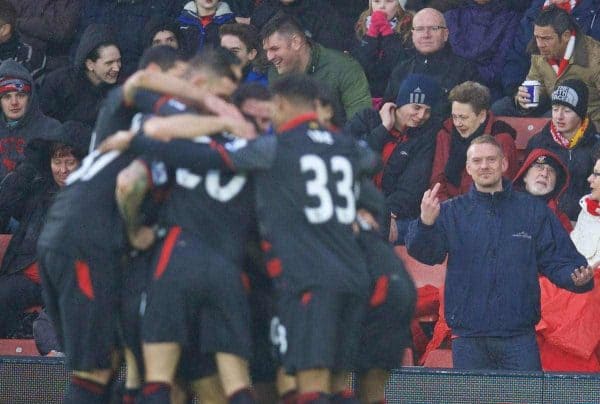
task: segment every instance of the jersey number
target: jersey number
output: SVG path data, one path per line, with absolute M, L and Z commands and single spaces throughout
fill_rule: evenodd
M 220 171 L 216 170 L 209 170 L 206 174 L 204 179 L 205 189 L 208 195 L 212 198 L 220 202 L 227 202 L 240 193 L 246 183 L 247 179 L 245 175 L 236 175 L 231 178 L 227 184 L 221 186 L 221 178 Z M 195 189 L 202 180 L 202 178 L 186 169 L 178 169 L 176 173 L 176 179 L 178 184 L 183 187 L 189 189 Z
M 329 162 L 331 173 L 337 174 L 341 174 L 341 179 L 335 182 L 337 195 L 346 201 L 345 206 L 334 206 L 333 198 L 327 186 L 330 178 L 326 163 L 322 158 L 316 155 L 305 155 L 300 158 L 300 167 L 302 173 L 312 173 L 314 178 L 306 181 L 306 191 L 309 196 L 318 198 L 319 202 L 318 206 L 314 207 L 305 207 L 304 212 L 309 222 L 314 224 L 323 223 L 331 219 L 335 213 L 337 221 L 343 224 L 350 224 L 355 219 L 356 211 L 355 196 L 353 191 L 354 179 L 352 166 L 347 158 L 340 156 L 333 156 Z

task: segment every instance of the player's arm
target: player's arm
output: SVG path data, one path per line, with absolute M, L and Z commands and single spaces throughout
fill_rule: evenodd
M 244 119 L 240 119 L 229 117 L 209 115 L 187 114 L 179 114 L 167 117 L 153 117 L 144 122 L 144 132 L 147 136 L 157 140 L 167 141 L 175 138 L 192 139 L 201 136 L 212 135 L 227 132 L 235 136 L 247 139 L 253 139 L 256 135 L 256 131 L 253 125 Z
M 132 106 L 135 102 L 137 94 L 142 90 L 148 90 L 156 93 L 173 95 L 202 106 L 204 98 L 207 93 L 206 91 L 190 84 L 184 80 L 163 72 L 158 72 L 142 70 L 135 73 L 127 79 L 123 86 L 124 101 Z

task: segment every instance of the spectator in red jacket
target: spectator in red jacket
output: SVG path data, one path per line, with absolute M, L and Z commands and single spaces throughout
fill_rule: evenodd
M 490 110 L 491 98 L 489 89 L 483 85 L 476 82 L 468 81 L 454 87 L 449 94 L 449 100 L 452 105 L 452 117 L 445 121 L 444 125 L 437 135 L 436 148 L 430 185 L 441 184 L 438 194 L 439 200 L 445 200 L 468 192 L 472 182 L 471 176 L 466 172 L 465 166 L 467 149 L 474 139 L 484 134 L 492 134 L 500 144 L 508 161 L 508 169 L 504 175 L 511 179 L 517 171 L 517 156 L 515 143 L 516 131 L 509 125 L 503 121 L 497 119 Z

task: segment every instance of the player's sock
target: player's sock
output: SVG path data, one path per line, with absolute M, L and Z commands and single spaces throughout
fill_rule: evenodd
M 100 404 L 106 402 L 106 393 L 107 391 L 106 386 L 92 381 L 75 376 L 71 376 L 71 380 L 63 402 L 66 404 L 85 403 L 96 404 L 96 403 Z
M 346 389 L 342 391 L 337 393 L 336 393 L 331 396 L 331 403 L 334 404 L 356 404 L 360 403 L 360 402 L 355 396 L 354 392 L 350 389 Z
M 136 401 L 141 391 L 139 388 L 137 389 L 126 389 L 122 397 L 122 404 L 136 404 Z
M 280 400 L 280 404 L 297 404 L 298 394 L 297 390 L 290 390 L 281 396 Z
M 256 400 L 253 392 L 251 388 L 247 387 L 236 391 L 228 397 L 228 404 L 255 404 Z
M 298 394 L 297 400 L 297 404 L 331 404 L 328 394 L 320 392 L 309 392 L 307 393 Z
M 141 403 L 146 404 L 170 404 L 170 397 L 171 387 L 169 384 L 161 382 L 148 382 L 144 384 L 142 391 L 142 398 Z

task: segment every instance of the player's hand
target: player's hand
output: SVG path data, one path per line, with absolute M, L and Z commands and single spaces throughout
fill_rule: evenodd
M 135 134 L 131 131 L 121 130 L 107 138 L 100 144 L 99 149 L 102 153 L 115 150 L 122 151 L 128 148 L 131 141 Z
M 586 266 L 582 266 L 575 269 L 571 275 L 571 278 L 576 286 L 582 286 L 589 282 L 594 276 L 594 269 L 590 266 L 584 267 Z
M 152 116 L 144 121 L 143 125 L 143 129 L 144 135 L 150 138 L 166 142 L 171 140 L 173 137 L 170 131 L 161 130 L 163 122 L 168 121 L 169 117 Z
M 531 101 L 529 93 L 527 91 L 526 87 L 522 86 L 520 86 L 517 93 L 515 97 L 515 100 L 519 106 L 523 109 L 528 109 L 527 104 Z
M 393 217 L 391 217 L 390 222 L 389 241 L 390 243 L 395 244 L 398 239 L 398 231 L 396 219 Z
M 382 124 L 388 131 L 392 129 L 395 123 L 395 112 L 396 108 L 397 108 L 395 104 L 391 102 L 386 102 L 381 108 L 379 112 L 380 117 L 382 121 Z
M 379 230 L 379 225 L 377 221 L 374 217 L 368 210 L 364 209 L 357 209 L 357 221 L 360 222 L 360 228 L 368 230 Z
M 227 102 L 221 98 L 213 94 L 207 93 L 204 97 L 203 104 L 206 111 L 218 116 L 226 117 L 230 117 L 236 119 L 242 119 L 243 117 L 242 113 L 232 104 Z
M 243 118 L 239 119 L 228 118 L 227 121 L 227 131 L 233 135 L 237 137 L 250 140 L 256 138 L 257 134 L 256 129 L 254 125 Z
M 420 217 L 422 222 L 427 225 L 433 225 L 438 217 L 440 213 L 440 202 L 437 194 L 440 188 L 440 183 L 436 183 L 432 189 L 426 191 L 422 199 L 421 206 L 421 213 Z

